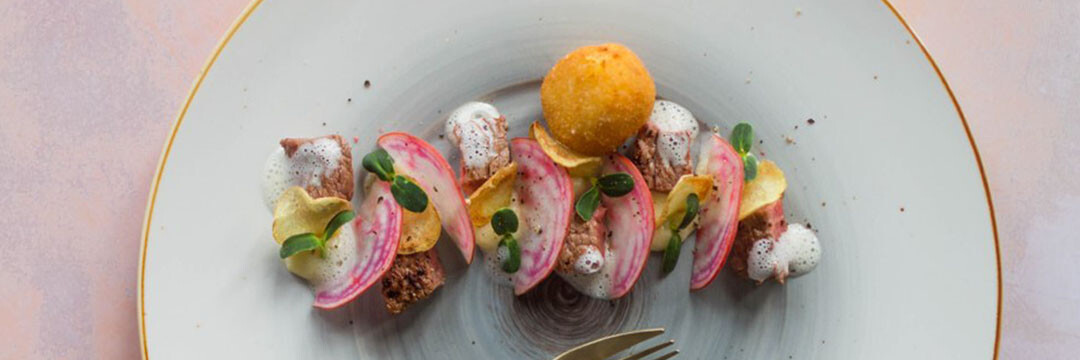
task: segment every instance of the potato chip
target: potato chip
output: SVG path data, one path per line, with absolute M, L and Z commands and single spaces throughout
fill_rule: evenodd
M 513 192 L 513 186 L 517 176 L 517 163 L 511 163 L 511 164 L 499 170 L 469 196 L 467 202 L 469 215 L 474 228 L 481 228 L 489 223 L 494 213 L 498 210 L 509 205 Z
M 763 160 L 758 163 L 757 175 L 754 179 L 744 185 L 741 194 L 741 201 L 739 211 L 738 219 L 741 220 L 749 216 L 759 209 L 780 199 L 787 187 L 786 179 L 782 170 L 774 163 L 768 160 Z
M 699 201 L 703 203 L 711 193 L 713 184 L 712 177 L 705 175 L 682 175 L 670 193 L 665 194 L 654 191 L 653 197 L 656 215 L 656 228 L 650 248 L 653 251 L 663 251 L 672 235 L 668 222 L 675 218 L 681 219 L 686 211 L 686 199 L 692 194 L 697 194 Z M 694 226 L 688 226 L 679 234 L 685 239 L 694 230 Z
M 418 253 L 426 251 L 434 247 L 441 234 L 441 220 L 433 205 L 429 202 L 424 211 L 420 213 L 416 213 L 409 211 L 404 211 L 402 215 L 402 228 L 397 253 L 400 255 L 405 255 Z
M 538 122 L 534 122 L 530 128 L 530 132 L 529 136 L 537 141 L 540 145 L 542 150 L 557 164 L 567 169 L 571 176 L 581 176 L 594 175 L 599 169 L 604 158 L 582 155 L 570 149 L 551 136 Z
M 326 226 L 334 216 L 343 211 L 350 210 L 351 206 L 348 201 L 335 197 L 328 197 L 313 199 L 302 187 L 293 187 L 288 189 L 277 199 L 274 211 L 274 218 L 272 228 L 272 235 L 279 245 L 291 236 L 306 233 L 312 233 L 318 236 L 322 236 Z

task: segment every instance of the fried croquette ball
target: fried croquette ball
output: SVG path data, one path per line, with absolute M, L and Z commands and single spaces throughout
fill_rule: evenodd
M 648 121 L 655 99 L 655 85 L 643 63 L 632 51 L 620 44 L 609 43 L 600 45 L 581 47 L 568 54 L 553 67 L 544 78 L 541 88 L 541 101 L 544 115 L 552 135 L 560 142 L 573 150 L 587 155 L 598 156 L 613 152 Z

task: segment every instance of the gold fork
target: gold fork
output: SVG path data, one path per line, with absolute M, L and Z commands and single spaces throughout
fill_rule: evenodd
M 578 346 L 557 356 L 552 360 L 599 360 L 606 359 L 620 352 L 646 340 L 658 336 L 664 332 L 663 328 L 637 330 L 603 337 Z M 674 339 L 667 341 L 621 358 L 620 360 L 639 360 L 666 347 L 674 344 Z M 651 360 L 664 360 L 677 356 L 680 351 L 676 349 Z

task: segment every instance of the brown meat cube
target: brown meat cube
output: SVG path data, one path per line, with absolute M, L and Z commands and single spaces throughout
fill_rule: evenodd
M 492 133 L 493 144 L 491 144 L 492 151 L 495 153 L 495 157 L 485 164 L 477 167 L 466 167 L 464 158 L 469 156 L 461 146 L 460 142 L 456 144 L 462 153 L 461 168 L 461 181 L 466 194 L 470 193 L 484 183 L 488 178 L 496 173 L 500 169 L 510 164 L 510 157 L 507 136 L 508 126 L 505 117 L 500 117 L 493 119 L 485 129 L 489 129 Z M 453 139 L 462 139 L 461 128 L 457 127 L 452 130 L 456 133 L 449 138 Z
M 569 233 L 565 240 L 564 245 L 559 255 L 555 270 L 562 273 L 571 273 L 576 272 L 575 265 L 579 258 L 590 249 L 597 250 L 602 257 L 604 254 L 604 241 L 607 230 L 603 220 L 607 209 L 601 204 L 594 213 L 592 218 L 587 222 L 583 222 L 579 217 L 575 215 L 569 229 Z M 602 264 L 598 263 L 593 265 L 597 271 Z
M 658 151 L 658 139 L 661 132 L 653 123 L 649 122 L 640 129 L 630 149 L 630 158 L 642 173 L 646 183 L 651 190 L 665 192 L 671 191 L 682 175 L 691 174 L 693 170 L 689 153 L 687 153 L 682 165 L 675 165 L 663 158 Z
M 727 263 L 731 270 L 741 277 L 748 278 L 747 263 L 749 254 L 754 242 L 763 238 L 778 239 L 787 226 L 783 211 L 782 198 L 759 209 L 739 222 L 737 231 L 730 255 Z
M 428 297 L 444 283 L 445 277 L 442 266 L 434 249 L 425 252 L 407 255 L 397 255 L 391 267 L 383 278 L 381 291 L 386 303 L 387 310 L 392 314 L 399 314 L 412 304 Z
M 321 175 L 319 187 L 312 184 L 308 185 L 304 188 L 313 198 L 334 197 L 351 200 L 354 193 L 354 188 L 351 155 L 351 147 L 341 136 L 334 134 L 318 138 L 286 138 L 281 140 L 280 144 L 285 151 L 286 157 L 293 158 L 301 145 L 307 144 L 323 138 L 334 140 L 341 147 L 341 154 L 336 167 L 329 175 L 325 174 Z M 302 154 L 298 156 L 316 156 L 312 154 Z

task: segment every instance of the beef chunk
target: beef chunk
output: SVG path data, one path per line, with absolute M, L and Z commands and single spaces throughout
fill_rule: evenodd
M 462 148 L 463 135 L 461 127 L 456 127 L 452 130 L 456 133 L 449 137 L 453 142 L 456 138 L 456 144 L 462 153 L 461 171 L 462 177 L 462 185 L 467 194 L 481 185 L 499 170 L 510 163 L 510 157 L 507 136 L 508 126 L 505 117 L 500 117 L 492 119 L 484 119 L 488 124 L 483 128 L 491 132 L 491 140 L 490 149 L 494 153 L 487 163 L 475 167 L 466 166 L 464 161 L 466 148 Z
M 662 131 L 650 121 L 640 129 L 631 147 L 629 154 L 631 159 L 641 172 L 647 185 L 651 190 L 665 192 L 670 191 L 682 175 L 691 174 L 693 170 L 689 150 L 681 160 L 681 164 L 677 164 L 670 159 L 666 159 L 659 153 L 658 142 Z M 684 141 L 693 141 L 689 138 Z M 692 136 L 687 133 L 687 137 Z
M 766 238 L 778 239 L 788 226 L 783 215 L 782 198 L 759 209 L 739 222 L 737 232 L 727 264 L 738 275 L 747 278 L 747 259 L 755 241 Z
M 295 156 L 316 156 L 312 154 L 297 154 L 298 149 L 304 144 L 308 144 L 320 139 L 330 139 L 336 142 L 341 150 L 341 155 L 337 161 L 336 167 L 328 174 L 321 175 L 319 184 L 307 184 L 304 189 L 314 198 L 331 197 L 336 197 L 351 201 L 354 191 L 351 151 L 351 146 L 340 136 L 335 134 L 317 138 L 286 138 L 281 140 L 280 144 L 285 151 L 286 156 L 291 159 Z
M 392 314 L 399 314 L 412 304 L 428 297 L 444 283 L 445 277 L 442 266 L 434 249 L 425 252 L 407 255 L 398 255 L 382 280 L 382 294 L 385 300 L 387 310 Z
M 596 210 L 589 221 L 585 222 L 575 215 L 569 229 L 569 233 L 565 240 L 564 245 L 559 255 L 556 266 L 556 271 L 563 273 L 576 273 L 575 265 L 580 257 L 591 249 L 603 256 L 605 247 L 604 240 L 607 231 L 603 221 L 607 209 L 601 204 Z M 599 270 L 602 263 L 596 263 L 594 270 Z

